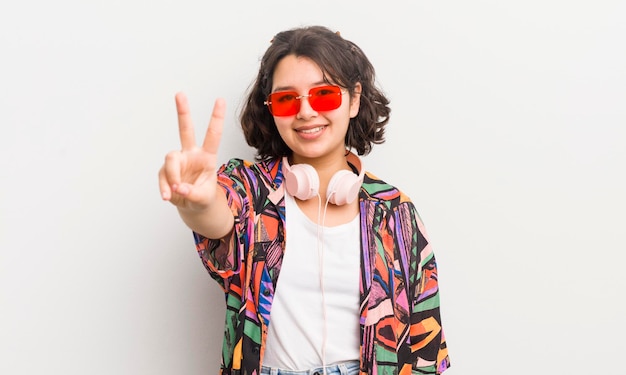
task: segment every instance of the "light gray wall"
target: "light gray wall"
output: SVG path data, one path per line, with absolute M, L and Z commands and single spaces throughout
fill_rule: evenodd
M 220 153 L 222 159 L 253 156 L 242 139 L 236 119 L 241 97 L 254 77 L 260 57 L 275 32 L 303 24 L 325 24 L 362 46 L 376 67 L 380 82 L 392 101 L 393 111 L 386 142 L 365 159 L 366 168 L 404 190 L 415 202 L 425 222 L 439 261 L 443 320 L 453 365 L 449 374 L 622 374 L 620 361 L 626 332 L 624 296 L 626 120 L 626 7 L 623 1 L 323 1 L 55 1 L 35 0 L 0 4 L 0 374 L 211 374 L 217 370 L 223 318 L 223 296 L 199 263 L 191 235 L 170 205 L 160 201 L 156 175 L 166 152 L 179 147 L 173 96 L 179 89 L 188 93 L 199 136 L 205 130 L 213 100 L 220 95 L 228 100 L 228 122 Z

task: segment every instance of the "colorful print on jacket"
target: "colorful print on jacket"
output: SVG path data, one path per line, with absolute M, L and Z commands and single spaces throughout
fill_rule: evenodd
M 450 366 L 446 343 L 441 325 L 436 262 L 423 225 L 413 205 L 408 198 L 395 188 L 367 173 L 359 194 L 361 243 L 360 312 L 360 373 L 377 375 L 408 374 L 440 374 Z M 270 318 L 271 306 L 281 267 L 285 242 L 285 214 L 282 163 L 279 159 L 266 162 L 254 163 L 237 159 L 232 159 L 218 171 L 218 182 L 224 189 L 235 220 L 235 229 L 230 237 L 222 240 L 210 240 L 194 232 L 196 246 L 204 266 L 225 291 L 226 313 L 221 369 L 221 375 L 259 375 Z

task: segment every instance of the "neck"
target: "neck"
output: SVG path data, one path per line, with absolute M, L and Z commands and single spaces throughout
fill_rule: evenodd
M 320 184 L 325 187 L 333 175 L 339 170 L 352 170 L 349 165 L 344 150 L 339 154 L 329 155 L 322 158 L 306 158 L 294 155 L 291 164 L 297 164 L 302 163 L 311 165 L 316 171 L 320 179 Z
M 348 151 L 344 149 L 338 149 L 338 150 L 326 155 L 318 157 L 309 157 L 297 154 L 293 154 L 289 159 L 292 164 L 300 164 L 298 163 L 307 164 L 313 166 L 316 170 L 321 171 L 328 169 L 336 169 L 334 170 L 342 169 L 344 164 L 346 164 L 346 156 Z

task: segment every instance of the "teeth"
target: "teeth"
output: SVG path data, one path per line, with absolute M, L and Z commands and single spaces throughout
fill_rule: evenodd
M 318 132 L 322 130 L 323 128 L 321 125 L 320 127 L 304 130 L 298 130 L 301 132 L 306 134 L 310 134 Z

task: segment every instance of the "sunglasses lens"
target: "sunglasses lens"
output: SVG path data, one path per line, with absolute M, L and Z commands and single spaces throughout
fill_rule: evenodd
M 268 100 L 268 106 L 271 113 L 276 116 L 288 116 L 295 115 L 299 110 L 299 103 L 298 94 L 295 92 L 278 92 L 269 95 Z
M 341 104 L 341 89 L 337 86 L 323 86 L 321 87 L 317 87 L 310 90 L 309 102 L 312 108 L 316 111 L 327 111 L 337 109 Z

